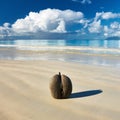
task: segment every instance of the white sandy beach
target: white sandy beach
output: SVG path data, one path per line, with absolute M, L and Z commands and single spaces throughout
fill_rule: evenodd
M 119 120 L 120 118 L 120 86 L 119 88 L 120 82 L 120 71 L 118 68 L 99 66 L 85 65 L 74 63 L 63 62 L 51 61 L 26 61 L 4 60 L 0 60 L 0 120 Z M 52 98 L 50 93 L 49 86 L 50 78 L 55 74 L 59 72 L 64 73 L 70 77 L 72 81 L 73 85 L 73 89 L 71 97 L 69 99 L 65 99 L 59 100 Z

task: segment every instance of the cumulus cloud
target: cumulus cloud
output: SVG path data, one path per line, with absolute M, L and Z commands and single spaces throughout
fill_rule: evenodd
M 102 11 L 102 16 L 101 14 L 102 19 L 107 19 L 120 18 L 120 14 L 118 13 L 106 12 L 107 13 L 103 12 Z
M 109 25 L 111 26 L 104 26 L 104 34 L 106 37 L 113 36 L 119 36 L 120 38 L 120 23 L 118 22 L 113 22 Z
M 51 32 L 63 33 L 67 32 L 65 28 L 65 21 L 61 20 L 58 25 L 56 29 L 52 30 Z
M 110 28 L 117 30 L 115 29 L 120 29 L 120 23 L 118 22 L 113 22 L 112 24 L 111 22 Z
M 49 9 L 42 10 L 39 12 L 31 12 L 24 18 L 23 18 L 16 20 L 14 24 L 10 25 L 9 23 L 5 23 L 1 26 L 0 27 L 0 38 L 4 38 L 6 36 L 23 36 L 23 39 L 26 35 L 29 39 L 29 35 L 32 38 L 34 38 L 34 36 L 37 36 L 37 38 L 45 38 L 43 37 L 49 38 L 52 36 L 56 35 L 60 38 L 61 36 L 65 36 L 73 34 L 74 36 L 74 37 L 78 35 L 78 36 L 83 35 L 91 35 L 95 33 L 96 34 L 100 33 L 106 37 L 113 36 L 120 36 L 120 22 L 116 21 L 116 18 L 120 18 L 120 13 L 104 12 L 98 12 L 96 13 L 94 18 L 89 18 L 91 19 L 84 18 L 84 14 L 82 12 L 78 11 L 78 12 L 71 10 L 65 10 L 53 9 L 47 8 Z M 108 19 L 112 19 L 112 21 L 110 20 Z
M 63 10 L 53 9 L 44 9 L 46 10 L 41 10 L 41 11 L 37 13 L 38 12 L 30 12 L 28 16 L 27 16 L 23 19 L 18 19 L 12 26 L 12 27 L 14 31 L 23 32 L 36 32 L 40 31 L 49 32 L 57 32 L 62 33 L 66 32 L 66 22 L 67 24 L 69 23 L 73 23 L 83 18 L 83 13 L 81 12 L 77 12 L 70 10 L 65 10 L 61 11 Z
M 102 19 L 106 20 L 111 19 L 120 18 L 120 13 L 116 13 L 108 12 L 97 12 L 95 17 L 96 21 L 98 19 Z
M 90 24 L 86 25 L 89 27 L 87 27 L 89 32 L 92 33 L 102 33 L 105 37 L 114 36 L 120 36 L 120 23 L 119 23 L 115 21 L 111 23 L 110 21 L 108 22 L 106 23 L 108 24 L 102 24 L 103 20 L 105 20 L 103 21 L 111 19 L 116 20 L 116 18 L 120 18 L 120 13 L 105 12 L 97 12 L 95 16 L 92 21 L 88 23 Z
M 87 28 L 90 22 L 91 21 L 86 19 L 82 19 L 79 21 L 77 22 L 83 25 L 83 28 Z
M 102 28 L 101 24 L 101 20 L 97 20 L 99 21 L 94 21 L 90 24 L 89 25 L 88 29 L 90 33 L 100 33 Z
M 4 22 L 3 27 L 8 28 L 10 27 L 10 23 L 5 23 Z
M 10 24 L 8 23 L 4 23 L 3 26 L 0 26 L 0 37 L 4 38 L 2 37 L 7 36 L 11 36 L 12 34 L 11 30 L 12 31 L 10 28 Z

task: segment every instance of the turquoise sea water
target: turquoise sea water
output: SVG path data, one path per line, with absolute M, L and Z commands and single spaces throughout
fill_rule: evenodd
M 120 49 L 120 40 L 60 40 L 54 39 L 56 40 L 0 40 L 0 48 L 3 45 L 20 46 L 24 45 L 29 46 L 71 46 L 88 47 L 103 48 L 111 48 Z
M 55 39 L 57 40 L 0 40 L 0 59 L 4 59 L 21 60 L 55 60 L 64 61 L 77 62 L 87 64 L 107 65 L 120 66 L 120 40 L 63 40 L 59 40 Z M 38 51 L 37 54 L 24 54 L 25 51 Z M 117 56 L 117 58 L 112 58 L 113 55 L 114 57 Z M 105 57 L 103 56 L 110 56 L 112 57 Z M 56 55 L 55 52 L 55 51 L 57 51 Z

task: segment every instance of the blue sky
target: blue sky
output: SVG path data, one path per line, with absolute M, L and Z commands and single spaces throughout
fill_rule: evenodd
M 68 35 L 65 33 L 77 33 L 73 35 L 75 35 L 79 37 L 82 36 L 82 37 L 86 36 L 91 37 L 89 36 L 97 37 L 98 35 L 102 37 L 116 36 L 120 36 L 120 9 L 119 4 L 120 6 L 120 0 L 46 0 L 48 1 L 42 0 L 0 0 L 0 37 L 9 36 L 22 35 L 20 36 L 33 32 L 33 34 L 39 34 L 44 32 L 49 33 L 59 33 Z

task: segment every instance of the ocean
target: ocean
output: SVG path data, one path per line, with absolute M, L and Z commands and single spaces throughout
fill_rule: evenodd
M 21 60 L 52 60 L 67 61 L 79 63 L 87 64 L 115 66 L 120 67 L 120 40 L 87 40 L 66 40 L 62 39 L 46 40 L 39 39 L 41 40 L 0 40 L 0 59 Z M 31 53 L 32 51 L 32 55 Z
M 22 46 L 20 47 L 24 46 L 28 47 L 27 46 L 31 47 L 32 46 L 36 47 L 43 46 L 62 46 L 66 47 L 64 46 L 80 47 L 86 47 L 97 48 L 101 48 L 105 49 L 103 48 L 112 49 L 120 49 L 120 40 L 67 40 L 61 39 L 63 40 L 58 39 L 57 41 L 57 39 L 51 40 L 44 40 L 40 39 L 42 40 L 0 40 L 0 47 L 17 47 L 15 48 Z

